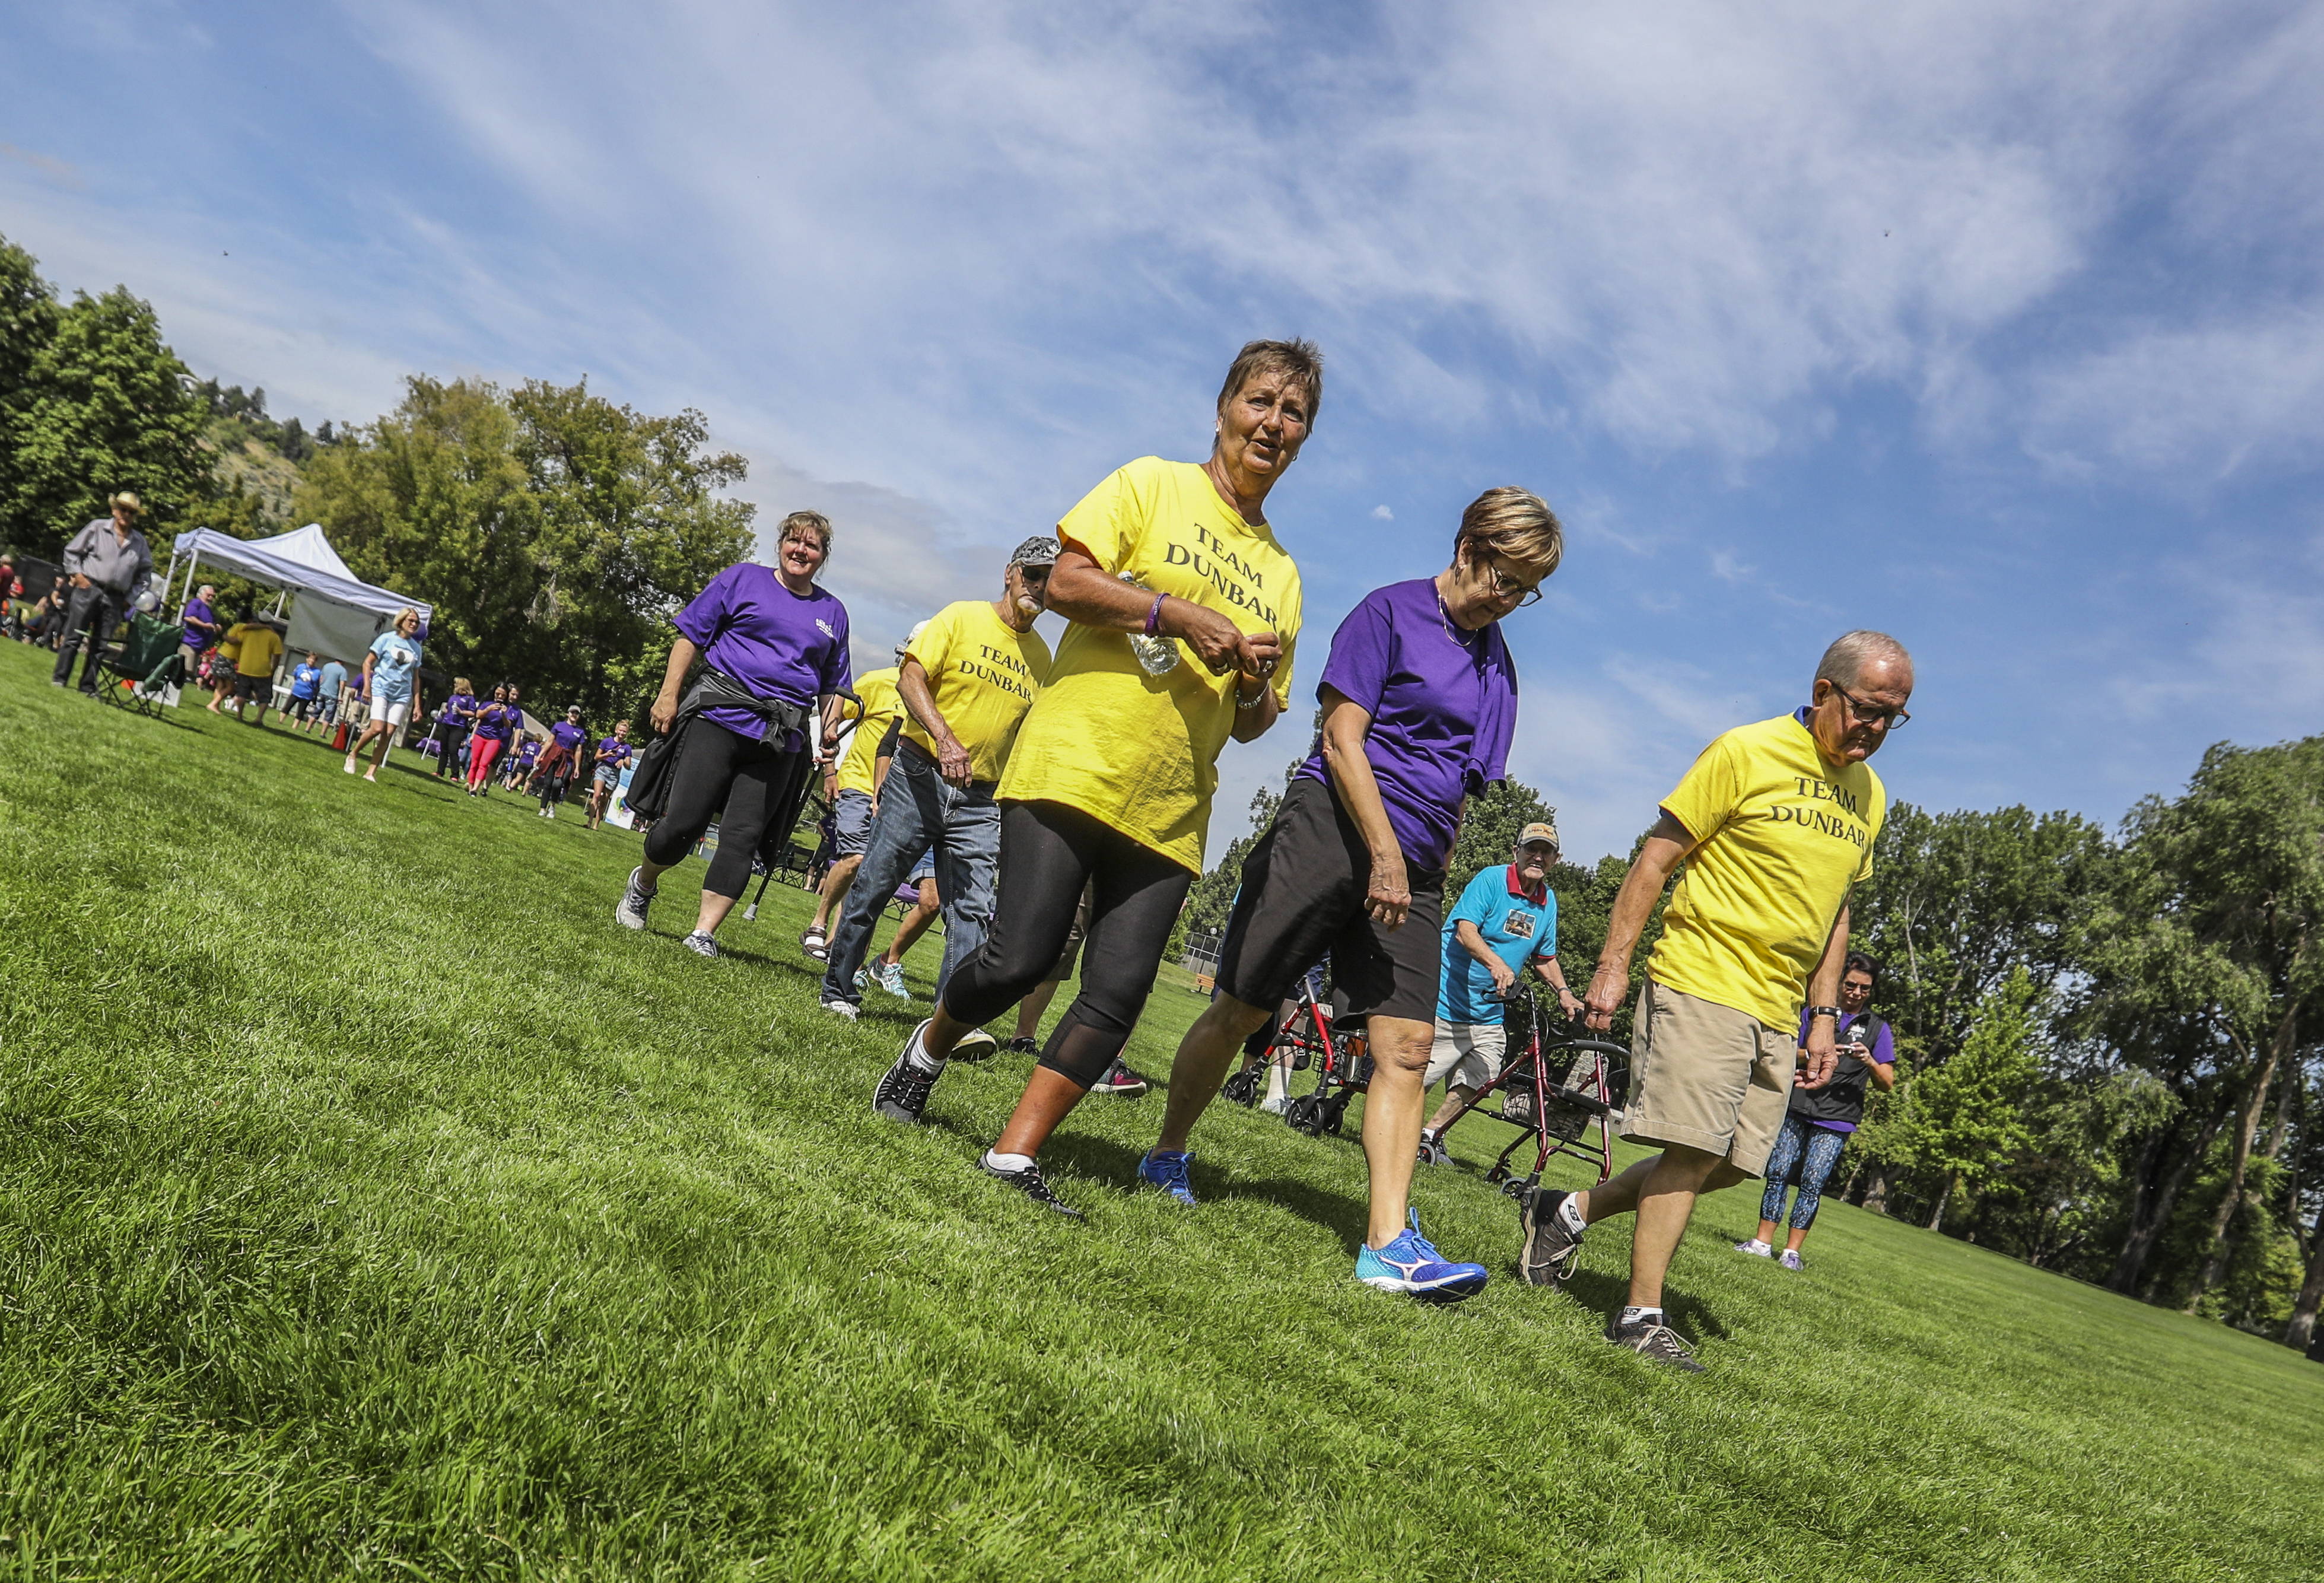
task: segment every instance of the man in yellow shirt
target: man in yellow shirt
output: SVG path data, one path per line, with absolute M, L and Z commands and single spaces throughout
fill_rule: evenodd
M 881 787 L 889 771 L 904 715 L 896 666 L 858 675 L 853 687 L 863 709 L 830 784 L 834 815 L 835 858 L 823 882 L 814 919 L 799 939 L 802 951 L 817 961 L 827 961 L 828 925 L 843 904 L 868 844 Z M 894 652 L 900 666 L 911 641 L 919 638 L 928 623 L 923 621 Z
M 1025 713 L 1049 674 L 1051 651 L 1032 626 L 1046 606 L 1048 575 L 1059 552 L 1056 539 L 1038 536 L 1022 542 L 1009 559 L 1001 599 L 955 602 L 922 626 L 907 646 L 897 685 L 905 714 L 864 851 L 836 931 L 830 937 L 821 1005 L 852 1020 L 859 1012 L 862 992 L 855 983 L 882 907 L 919 857 L 933 846 L 946 934 L 936 988 L 939 997 L 954 969 L 981 944 L 991 923 L 1001 816 L 994 793 Z
M 1636 1006 L 1630 1092 L 1622 1135 L 1665 1149 L 1584 1193 L 1530 1187 L 1524 1195 L 1520 1274 L 1531 1284 L 1558 1287 L 1572 1274 L 1587 1225 L 1622 1213 L 1636 1213 L 1628 1303 L 1609 1322 L 1607 1339 L 1654 1361 L 1700 1373 L 1685 1343 L 1663 1320 L 1663 1279 L 1699 1196 L 1760 1175 L 1785 1113 L 1797 1064 L 1802 1088 L 1821 1087 L 1836 1066 L 1837 990 L 1849 939 L 1848 890 L 1871 874 L 1871 851 L 1885 816 L 1885 788 L 1866 761 L 1904 720 L 1914 676 L 1909 653 L 1891 636 L 1858 630 L 1837 639 L 1819 663 L 1808 707 L 1725 733 L 1708 746 L 1670 796 L 1618 892 L 1586 1004 L 1588 1026 L 1605 1030 L 1627 993 L 1631 952 L 1674 868 L 1685 863 Z M 1804 1051 L 1797 1035 L 1803 991 L 1811 999 Z
M 272 697 L 273 671 L 284 650 L 283 639 L 270 624 L 254 620 L 251 610 L 245 608 L 226 638 L 235 645 L 235 710 L 237 717 L 247 722 L 246 704 L 255 701 L 259 710 L 257 723 L 262 724 Z

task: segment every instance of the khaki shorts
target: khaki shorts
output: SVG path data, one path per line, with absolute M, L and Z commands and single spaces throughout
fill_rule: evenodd
M 1424 1081 L 1424 1089 L 1447 1079 L 1452 1086 L 1481 1089 L 1499 1072 L 1506 1054 L 1507 1031 L 1503 1023 L 1467 1025 L 1452 1023 L 1436 1020 L 1430 1060 Z
M 1629 1099 L 1621 1134 L 1628 1141 L 1680 1145 L 1719 1155 L 1749 1176 L 1761 1176 L 1786 1112 L 1796 1059 L 1795 1032 L 1770 1028 L 1748 1013 L 1662 986 L 1646 980 L 1635 1013 Z

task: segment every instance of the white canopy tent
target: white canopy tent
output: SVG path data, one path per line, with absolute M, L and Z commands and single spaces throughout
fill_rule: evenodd
M 164 587 L 175 591 L 175 602 L 180 608 L 195 589 L 197 567 L 206 564 L 297 595 L 287 641 L 290 651 L 313 650 L 345 660 L 357 658 L 406 605 L 418 611 L 424 629 L 432 617 L 431 605 L 358 580 L 330 545 L 319 524 L 309 524 L 292 532 L 262 539 L 244 540 L 214 529 L 198 529 L 177 535 Z M 183 584 L 176 583 L 180 559 L 187 562 Z

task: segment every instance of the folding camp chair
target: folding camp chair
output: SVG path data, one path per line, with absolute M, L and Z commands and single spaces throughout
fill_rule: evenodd
M 167 689 L 184 686 L 187 680 L 180 649 L 180 628 L 140 612 L 130 618 L 119 649 L 102 650 L 97 659 L 102 682 L 98 691 L 106 702 L 156 719 L 167 700 Z

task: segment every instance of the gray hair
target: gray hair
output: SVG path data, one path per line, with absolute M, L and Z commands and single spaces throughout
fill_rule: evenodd
M 1909 670 L 1912 667 L 1912 657 L 1902 643 L 1887 634 L 1869 630 L 1856 630 L 1844 634 L 1831 643 L 1819 662 L 1813 680 L 1829 680 L 1842 687 L 1857 686 L 1867 663 L 1889 658 L 1900 662 Z

